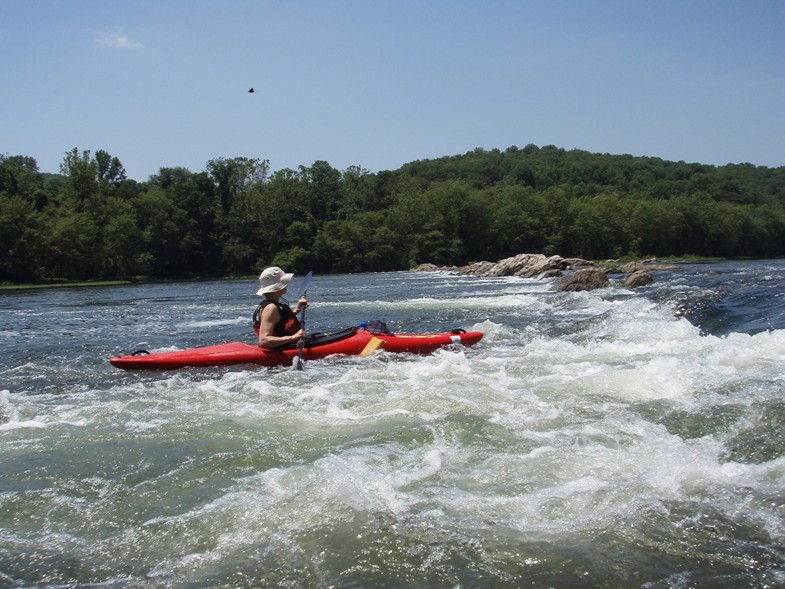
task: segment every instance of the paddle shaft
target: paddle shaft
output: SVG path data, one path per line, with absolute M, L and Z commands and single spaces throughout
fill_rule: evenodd
M 312 277 L 312 271 L 309 271 L 303 280 L 301 291 L 301 293 L 297 299 L 301 298 L 307 294 L 307 290 L 310 284 Z M 302 357 L 304 344 L 304 337 L 298 341 L 298 353 L 296 367 L 299 371 L 303 369 Z M 304 305 L 301 312 L 300 326 L 304 334 L 305 324 L 305 312 L 306 308 Z

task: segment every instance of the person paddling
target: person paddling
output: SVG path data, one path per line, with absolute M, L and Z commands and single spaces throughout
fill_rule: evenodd
M 253 316 L 254 329 L 258 332 L 258 344 L 261 349 L 273 349 L 295 344 L 306 335 L 296 315 L 309 306 L 305 294 L 299 299 L 294 309 L 281 299 L 294 275 L 290 273 L 285 273 L 280 267 L 269 267 L 264 270 L 259 277 L 260 287 L 256 294 L 266 297 L 264 301 L 258 306 Z

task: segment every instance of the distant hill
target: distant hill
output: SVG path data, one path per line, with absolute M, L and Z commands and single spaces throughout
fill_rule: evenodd
M 72 150 L 64 162 L 64 174 L 39 173 L 33 157 L 0 155 L 0 282 L 9 282 L 244 275 L 256 274 L 263 266 L 276 265 L 291 271 L 328 273 L 405 270 L 423 263 L 453 266 L 529 253 L 589 259 L 691 255 L 705 257 L 785 257 L 785 167 L 772 168 L 743 164 L 719 166 L 528 145 L 488 150 L 479 148 L 463 154 L 409 162 L 396 170 L 371 173 L 358 167 L 338 171 L 325 161 L 271 173 L 268 161 L 241 157 L 209 160 L 204 171 L 194 173 L 184 168 L 162 168 L 145 183 L 127 179 L 120 160 L 101 150 L 96 152 Z

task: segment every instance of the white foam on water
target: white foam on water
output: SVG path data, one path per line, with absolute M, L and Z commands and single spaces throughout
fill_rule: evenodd
M 724 338 L 700 335 L 699 330 L 684 319 L 674 319 L 667 309 L 654 308 L 648 301 L 636 299 L 624 302 L 612 312 L 576 334 L 558 337 L 538 335 L 520 345 L 504 350 L 507 370 L 513 377 L 526 378 L 533 384 L 556 389 L 567 386 L 578 389 L 587 394 L 610 394 L 628 400 L 652 398 L 678 399 L 712 388 L 729 385 L 768 372 L 782 371 L 783 332 L 766 332 L 753 336 L 734 334 Z
M 250 322 L 250 315 L 246 316 L 239 316 L 234 318 L 214 319 L 207 319 L 199 321 L 187 321 L 179 323 L 178 327 L 184 330 L 203 329 L 225 326 L 246 324 Z
M 29 429 L 36 430 L 41 430 L 51 426 L 53 422 L 47 413 L 41 413 L 36 406 L 29 398 L 16 396 L 6 389 L 0 392 L 0 431 L 23 430 Z
M 0 424 L 0 430 L 6 431 L 24 429 L 43 429 L 48 426 L 45 422 L 37 420 L 20 420 L 18 421 L 10 421 L 6 423 Z
M 10 391 L 6 390 L 0 390 L 0 424 L 5 424 L 12 421 L 16 421 L 18 418 L 18 413 L 10 398 Z

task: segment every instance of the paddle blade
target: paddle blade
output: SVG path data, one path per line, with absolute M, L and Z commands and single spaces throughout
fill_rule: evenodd
M 310 270 L 303 279 L 300 285 L 300 298 L 306 294 L 311 282 L 313 274 Z
M 360 352 L 359 356 L 367 356 L 373 353 L 377 350 L 384 346 L 385 341 L 379 338 L 373 337 L 366 345 L 364 349 Z

